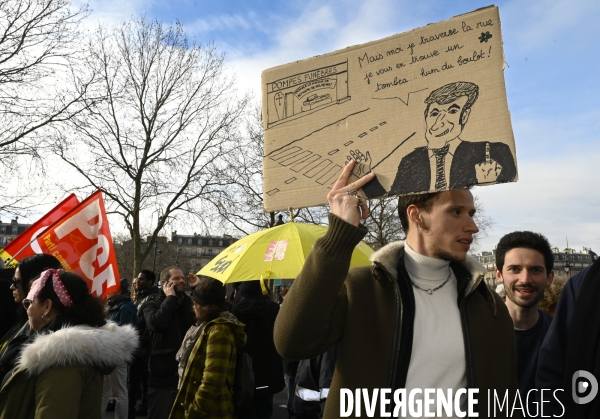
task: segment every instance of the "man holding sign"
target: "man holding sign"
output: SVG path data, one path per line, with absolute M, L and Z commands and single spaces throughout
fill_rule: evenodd
M 352 251 L 367 232 L 359 223 L 370 214 L 361 188 L 375 177 L 372 172 L 347 186 L 348 179 L 356 164 L 352 161 L 347 165 L 327 196 L 331 210 L 327 235 L 317 241 L 277 318 L 275 329 L 275 342 L 280 355 L 290 359 L 308 359 L 324 353 L 336 342 L 340 343 L 339 356 L 325 411 L 325 418 L 339 417 L 342 413 L 360 416 L 360 406 L 381 416 L 393 411 L 395 403 L 390 394 L 401 388 L 408 392 L 422 392 L 417 403 L 424 410 L 437 412 L 438 417 L 459 417 L 478 412 L 480 417 L 486 417 L 492 391 L 513 401 L 517 388 L 516 361 L 513 326 L 505 304 L 482 280 L 486 269 L 466 254 L 478 229 L 472 218 L 475 212 L 473 198 L 469 190 L 463 189 L 399 197 L 399 216 L 407 237 L 406 242 L 393 242 L 372 255 L 373 265 L 349 269 Z M 427 404 L 424 392 L 431 389 L 450 392 L 454 400 L 449 413 L 441 414 L 439 403 Z M 496 416 L 508 416 L 509 412 L 496 412 Z M 421 416 L 409 409 L 409 416 Z M 341 394 L 353 396 L 354 403 Z
M 467 82 L 455 82 L 443 86 L 433 91 L 425 101 L 425 137 L 427 145 L 415 149 L 401 160 L 393 184 L 387 192 L 377 179 L 365 186 L 364 191 L 368 197 L 378 197 L 387 194 L 404 194 L 412 192 L 440 191 L 450 189 L 458 189 L 480 184 L 511 182 L 516 177 L 516 166 L 510 149 L 507 144 L 498 142 L 475 142 L 463 141 L 460 137 L 469 119 L 471 110 L 479 95 L 479 89 L 476 84 Z

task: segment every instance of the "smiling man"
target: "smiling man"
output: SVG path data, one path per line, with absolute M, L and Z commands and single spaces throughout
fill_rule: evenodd
M 390 194 L 403 194 L 411 192 L 422 192 L 466 188 L 474 185 L 507 182 L 514 180 L 516 173 L 514 158 L 508 145 L 500 142 L 475 142 L 463 141 L 460 137 L 470 117 L 472 108 L 480 94 L 478 86 L 469 82 L 455 82 L 443 86 L 431 92 L 425 101 L 426 107 L 424 114 L 426 146 L 416 148 L 401 160 L 393 183 L 389 191 L 385 191 L 382 185 L 375 179 L 363 188 L 368 197 L 384 196 L 386 192 Z
M 553 256 L 549 242 L 542 234 L 526 231 L 510 233 L 501 238 L 496 249 L 496 277 L 497 281 L 504 284 L 506 295 L 506 304 L 514 324 L 516 340 L 518 367 L 519 389 L 523 402 L 528 401 L 529 415 L 536 417 L 539 413 L 534 403 L 537 395 L 533 393 L 527 399 L 527 393 L 535 387 L 535 382 L 539 351 L 552 321 L 551 317 L 538 308 L 539 301 L 543 298 L 545 289 L 550 286 L 554 278 L 553 263 Z
M 372 255 L 372 265 L 349 269 L 351 254 L 367 231 L 358 223 L 370 214 L 360 188 L 375 176 L 371 173 L 351 184 L 346 185 L 355 163 L 350 161 L 327 196 L 331 210 L 327 235 L 317 241 L 293 287 L 288 293 L 276 322 L 275 343 L 281 356 L 291 359 L 309 359 L 324 353 L 336 342 L 340 343 L 338 360 L 325 411 L 325 418 L 340 417 L 341 389 L 366 389 L 371 395 L 375 389 L 406 389 L 406 395 L 413 389 L 440 389 L 444 391 L 471 388 L 479 388 L 477 410 L 480 417 L 487 417 L 488 390 L 512 394 L 517 388 L 516 362 L 512 324 L 507 308 L 500 298 L 488 288 L 483 280 L 485 268 L 467 254 L 478 229 L 473 219 L 475 209 L 471 192 L 465 189 L 399 197 L 399 218 L 406 233 L 406 242 L 393 242 Z M 466 413 L 466 400 L 462 398 L 458 404 Z M 378 398 L 376 412 L 382 407 Z

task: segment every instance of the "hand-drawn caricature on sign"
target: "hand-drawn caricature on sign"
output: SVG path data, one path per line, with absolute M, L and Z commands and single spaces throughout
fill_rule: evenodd
M 498 8 L 492 6 L 392 37 L 263 71 L 263 123 L 265 130 L 264 180 L 265 210 L 270 211 L 326 204 L 326 193 L 350 158 L 358 161 L 353 173 L 358 178 L 372 170 L 378 177 L 363 188 L 368 197 L 435 191 L 515 181 L 518 179 L 515 147 L 504 82 L 504 60 Z

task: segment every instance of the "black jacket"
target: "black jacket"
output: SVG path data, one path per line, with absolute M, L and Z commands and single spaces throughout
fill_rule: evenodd
M 186 332 L 194 322 L 193 305 L 191 298 L 184 293 L 174 296 L 166 296 L 161 291 L 159 297 L 148 301 L 142 306 L 146 328 L 146 332 L 149 336 L 151 343 L 149 366 L 149 387 L 171 387 L 178 384 L 178 364 L 174 357 L 180 347 Z
M 339 350 L 339 341 L 323 354 L 309 360 L 302 360 L 299 364 L 295 381 L 294 409 L 294 413 L 309 417 L 323 417 L 325 404 L 333 378 Z
M 4 376 L 15 367 L 23 346 L 29 337 L 30 331 L 27 315 L 19 312 L 19 317 L 12 327 L 5 335 L 0 342 L 2 349 L 0 352 L 0 382 Z
M 140 339 L 140 349 L 145 349 L 150 352 L 152 342 L 149 334 L 147 331 L 146 323 L 143 310 L 145 305 L 150 301 L 159 297 L 159 291 L 157 287 L 153 287 L 148 289 L 142 290 L 137 292 L 136 297 L 136 302 L 138 322 L 137 327 L 138 332 Z
M 279 311 L 279 305 L 272 301 L 262 298 L 254 299 L 242 298 L 238 304 L 234 307 L 232 312 L 240 322 L 245 324 L 245 332 L 247 336 L 246 351 L 252 358 L 252 366 L 255 377 L 255 386 L 258 390 L 254 393 L 256 397 L 272 395 L 282 391 L 285 385 L 282 359 L 275 349 L 273 334 L 275 320 Z
M 575 340 L 572 332 L 577 303 L 584 280 L 592 267 L 588 267 L 567 281 L 561 293 L 554 318 L 549 328 L 539 352 L 536 379 L 536 389 L 552 389 L 544 394 L 544 415 L 570 417 L 565 414 L 565 399 L 572 397 L 571 386 L 565 389 L 564 380 L 573 378 L 566 376 L 568 345 Z M 556 392 L 556 396 L 561 402 L 559 403 L 552 395 L 557 388 L 565 391 Z M 541 401 L 541 392 L 537 392 L 538 401 Z M 591 339 L 587 345 L 582 345 L 589 347 L 593 345 Z M 589 320 L 584 326 L 591 327 Z

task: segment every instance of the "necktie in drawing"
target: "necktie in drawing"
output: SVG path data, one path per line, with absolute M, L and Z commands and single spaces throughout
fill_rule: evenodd
M 445 176 L 445 157 L 449 150 L 449 144 L 444 147 L 439 149 L 433 149 L 433 154 L 436 160 L 436 173 L 435 190 L 438 191 L 447 189 L 447 184 Z

